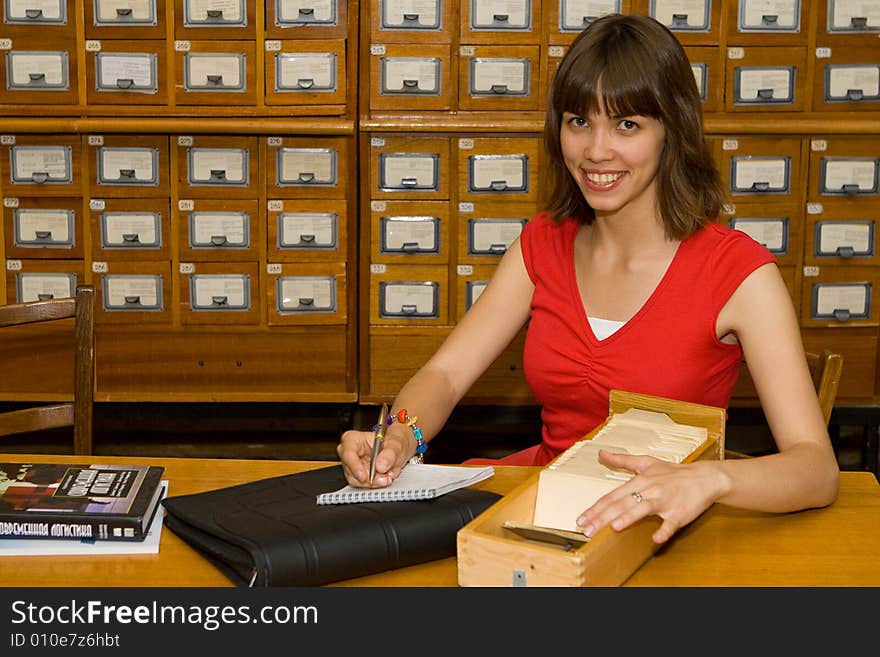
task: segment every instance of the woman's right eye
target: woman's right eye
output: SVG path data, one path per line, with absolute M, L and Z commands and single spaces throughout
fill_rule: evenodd
M 577 116 L 571 116 L 567 119 L 569 124 L 575 127 L 582 127 L 588 124 L 583 117 Z

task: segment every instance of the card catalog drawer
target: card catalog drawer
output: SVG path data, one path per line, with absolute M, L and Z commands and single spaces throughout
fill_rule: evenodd
M 256 104 L 256 45 L 254 41 L 176 41 L 175 46 L 175 98 L 178 105 L 204 105 L 251 106 Z
M 90 41 L 85 60 L 87 103 L 92 104 L 108 104 L 165 105 L 168 101 L 166 74 L 166 42 L 159 40 L 133 40 L 107 39 L 99 41 Z
M 874 405 L 877 382 L 877 363 L 878 341 L 876 330 L 869 328 L 841 330 L 832 328 L 811 328 L 802 330 L 802 335 L 805 349 L 813 353 L 820 353 L 825 349 L 841 354 L 846 372 L 841 378 L 836 398 L 839 403 L 860 402 Z
M 633 13 L 648 14 L 669 28 L 683 45 L 716 45 L 720 44 L 721 2 L 716 0 L 633 0 Z
M 880 32 L 880 10 L 875 2 L 855 2 L 844 0 L 835 0 L 831 2 L 818 2 L 816 9 L 818 16 L 816 34 L 816 45 L 821 46 L 837 47 L 872 46 L 876 47 L 878 36 Z
M 371 110 L 453 110 L 454 95 L 457 90 L 454 74 L 456 70 L 449 44 L 372 44 L 370 48 L 370 59 L 369 104 Z
M 165 0 L 87 0 L 83 3 L 85 10 L 85 34 L 87 39 L 161 39 L 165 37 Z
M 322 263 L 320 264 L 269 264 L 267 279 L 267 316 L 269 325 L 283 325 L 346 324 L 348 319 L 347 314 L 347 284 L 345 263 Z
M 459 108 L 463 110 L 539 110 L 539 50 L 537 46 L 461 46 L 459 54 Z
M 76 194 L 80 193 L 80 173 L 82 168 L 80 136 L 55 134 L 57 135 L 12 135 L 4 136 L 3 145 L 4 156 L 0 162 L 0 178 L 3 182 L 5 196 L 35 196 L 50 195 L 54 196 Z
M 21 260 L 7 258 L 6 263 L 7 297 L 8 303 L 21 303 L 56 298 L 65 298 L 75 296 L 76 285 L 86 280 L 83 260 Z
M 177 281 L 181 302 L 181 323 L 186 324 L 258 324 L 260 319 L 259 296 L 259 273 L 257 263 L 181 262 L 178 270 Z
M 537 201 L 538 157 L 540 146 L 538 137 L 491 137 L 487 138 L 457 138 L 459 200 L 471 202 L 497 200 L 532 202 Z
M 809 188 L 808 197 L 810 201 L 824 202 L 836 199 L 869 202 L 880 199 L 880 137 L 867 135 L 860 137 L 835 136 L 828 138 L 815 138 L 810 141 L 809 168 Z
M 810 25 L 809 18 L 809 7 L 812 3 L 800 0 L 739 0 L 727 3 L 727 44 L 732 45 L 759 45 L 766 46 L 807 45 Z
M 803 206 L 795 203 L 769 203 L 738 203 L 725 206 L 726 226 L 744 232 L 767 248 L 776 258 L 779 265 L 800 265 L 803 251 Z
M 858 204 L 830 201 L 826 203 L 808 204 L 805 233 L 804 265 L 876 265 L 880 264 L 877 252 L 877 226 L 880 221 L 880 202 Z
M 519 235 L 522 229 L 537 213 L 537 204 L 525 203 L 503 203 L 482 202 L 478 203 L 459 203 L 457 220 L 458 234 L 458 262 L 475 264 L 480 263 L 497 262 Z
M 371 196 L 375 199 L 407 198 L 428 199 L 449 199 L 450 144 L 448 137 L 422 137 L 384 136 L 370 138 L 370 153 L 371 171 L 374 177 L 371 186 Z
M 794 138 L 743 137 L 732 137 L 722 139 L 721 164 L 720 169 L 728 189 L 734 198 L 734 202 L 753 201 L 774 196 L 797 203 L 801 200 L 802 192 L 800 188 L 802 151 L 801 139 Z
M 3 65 L 0 69 L 0 104 L 78 104 L 78 97 L 76 43 L 74 39 L 58 40 L 54 39 L 49 43 L 42 39 L 13 39 L 11 47 L 3 52 Z
M 371 247 L 371 261 L 390 263 L 445 263 L 449 261 L 449 234 L 450 216 L 449 203 L 441 201 L 393 201 L 375 200 L 370 203 Z
M 852 111 L 856 110 L 877 111 L 880 107 L 880 64 L 877 46 L 871 47 L 853 47 L 817 48 L 813 90 L 813 111 Z
M 450 43 L 452 39 L 452 29 L 458 30 L 458 24 L 453 28 L 453 3 L 440 0 L 370 0 L 370 42 L 375 43 L 410 43 L 423 39 L 432 43 Z
M 355 163 L 355 155 L 350 137 L 337 137 L 314 136 L 310 137 L 267 137 L 266 161 L 268 193 L 269 198 L 346 198 Z
M 802 111 L 808 108 L 808 100 L 805 47 L 731 47 L 727 48 L 725 107 L 727 111 Z
M 71 259 L 83 257 L 82 199 L 77 197 L 23 198 L 6 197 L 3 206 L 5 245 L 5 254 L 7 258 L 52 258 Z
M 92 251 L 92 258 L 96 261 L 153 261 L 170 260 L 171 254 L 169 229 L 171 218 L 168 198 L 93 199 L 89 203 Z
M 507 44 L 538 44 L 541 36 L 540 17 L 540 0 L 460 0 L 461 18 L 460 42 L 464 44 L 488 43 Z
M 549 43 L 554 44 L 568 44 L 589 24 L 602 15 L 615 13 L 626 14 L 632 13 L 630 0 L 545 0 L 543 4 L 545 17 L 544 22 L 547 26 L 549 33 Z
M 102 272 L 94 275 L 97 298 L 95 321 L 99 324 L 169 324 L 172 318 L 171 273 L 170 263 L 166 262 L 122 262 L 102 263 Z
M 75 38 L 77 7 L 74 0 L 3 0 L 3 36 L 15 39 L 22 37 L 34 37 L 44 40 L 44 44 L 60 38 Z
M 493 264 L 489 265 L 458 265 L 456 272 L 456 295 L 457 299 L 456 306 L 457 313 L 455 318 L 455 322 L 460 322 L 464 315 L 476 301 L 488 285 L 497 265 Z
M 802 283 L 801 326 L 808 327 L 821 327 L 878 326 L 878 315 L 876 299 L 878 284 L 880 280 L 880 268 L 872 267 L 830 266 L 805 266 Z
M 725 68 L 722 59 L 722 49 L 718 47 L 707 47 L 690 46 L 685 48 L 703 104 L 703 112 L 710 112 L 723 111 L 723 99 Z
M 180 259 L 196 261 L 253 261 L 257 259 L 260 249 L 263 220 L 259 214 L 257 201 L 248 199 L 221 200 L 207 199 L 182 199 L 177 202 L 175 216 L 178 233 Z
M 219 197 L 256 198 L 259 175 L 257 168 L 257 138 L 238 136 L 180 136 L 176 137 L 176 153 L 181 197 Z
M 257 0 L 177 0 L 175 4 L 175 40 L 194 39 L 217 40 L 240 39 L 256 39 L 255 6 Z
M 349 232 L 348 205 L 346 200 L 312 199 L 308 200 L 284 200 L 270 201 L 268 212 L 268 259 L 274 262 L 321 262 L 345 260 L 348 252 L 348 236 Z
M 346 0 L 265 0 L 266 22 L 266 37 L 272 39 L 290 38 L 303 39 L 318 39 L 345 38 L 349 32 L 349 20 Z
M 267 42 L 265 55 L 266 85 L 266 104 L 271 105 L 344 105 L 347 97 L 346 49 L 344 39 L 318 41 L 312 40 L 289 40 L 273 42 L 271 51 Z
M 448 268 L 443 265 L 375 265 L 371 265 L 370 285 L 370 324 L 443 325 L 448 324 Z
M 159 196 L 167 198 L 170 193 L 170 155 L 167 135 L 88 135 L 87 139 L 90 170 L 93 174 L 89 183 L 89 194 L 94 197 L 112 197 L 125 196 L 130 197 Z

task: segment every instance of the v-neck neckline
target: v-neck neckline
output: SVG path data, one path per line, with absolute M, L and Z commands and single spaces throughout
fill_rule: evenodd
M 571 242 L 569 246 L 569 277 L 572 295 L 579 310 L 579 316 L 583 327 L 583 331 L 593 345 L 600 347 L 614 342 L 629 331 L 631 326 L 639 320 L 650 308 L 661 294 L 677 265 L 687 239 L 680 241 L 663 275 L 641 307 L 612 334 L 602 340 L 596 337 L 590 324 L 578 283 L 576 266 L 575 245 L 580 226 L 576 224 L 575 229 L 571 231 Z

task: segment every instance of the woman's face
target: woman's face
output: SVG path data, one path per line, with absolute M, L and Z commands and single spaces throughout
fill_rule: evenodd
M 657 119 L 643 116 L 610 117 L 603 111 L 582 116 L 567 112 L 562 117 L 560 132 L 560 145 L 565 163 L 589 205 L 595 210 L 597 216 L 627 210 L 655 211 L 655 182 L 665 138 L 665 129 Z

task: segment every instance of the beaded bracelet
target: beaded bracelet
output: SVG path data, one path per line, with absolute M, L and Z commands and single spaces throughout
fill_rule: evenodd
M 409 415 L 406 409 L 400 409 L 396 415 L 389 415 L 387 422 L 390 426 L 396 419 L 400 424 L 405 424 L 411 428 L 413 435 L 417 442 L 416 453 L 410 460 L 411 463 L 424 463 L 424 455 L 429 445 L 424 441 L 421 429 L 417 425 L 418 417 Z

